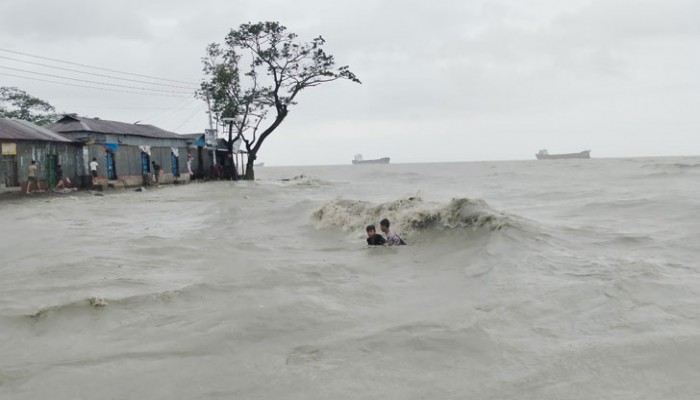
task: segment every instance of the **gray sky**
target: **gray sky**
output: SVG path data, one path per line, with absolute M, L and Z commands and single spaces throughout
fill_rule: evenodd
M 0 48 L 89 65 L 195 83 L 202 79 L 200 59 L 208 42 L 222 42 L 228 31 L 247 21 L 278 20 L 306 41 L 320 34 L 327 40 L 326 50 L 335 56 L 339 65 L 349 65 L 363 82 L 362 86 L 343 80 L 305 91 L 283 125 L 267 141 L 258 159 L 270 165 L 347 164 L 357 152 L 368 158 L 391 156 L 393 162 L 412 162 L 531 159 L 539 148 L 547 148 L 553 153 L 591 149 L 593 157 L 614 157 L 700 154 L 700 0 L 501 0 L 444 0 L 421 2 L 391 0 L 340 2 L 317 0 L 238 0 L 148 0 L 99 1 L 95 0 L 3 0 L 0 4 Z M 53 104 L 58 110 L 120 121 L 149 123 L 180 133 L 200 132 L 208 126 L 204 102 L 193 98 L 137 95 L 55 84 L 0 75 L 1 86 L 16 86 Z M 145 85 L 74 73 L 0 58 L 0 66 L 124 85 Z M 0 56 L 105 74 L 111 74 L 0 51 Z M 94 85 L 0 68 L 0 72 L 80 85 Z M 158 87 L 162 90 L 183 91 L 179 88 Z

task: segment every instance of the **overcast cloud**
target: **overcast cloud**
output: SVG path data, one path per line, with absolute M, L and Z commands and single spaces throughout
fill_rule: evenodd
M 700 154 L 700 72 L 700 0 L 574 0 L 500 1 L 446 0 L 419 2 L 393 0 L 342 2 L 315 0 L 287 1 L 159 0 L 153 1 L 39 0 L 5 0 L 0 3 L 0 48 L 146 75 L 196 83 L 202 79 L 200 59 L 208 42 L 222 41 L 228 31 L 247 21 L 278 20 L 306 41 L 320 34 L 327 40 L 326 48 L 342 66 L 348 64 L 363 82 L 361 86 L 343 80 L 305 91 L 283 125 L 269 138 L 258 159 L 270 165 L 315 164 L 347 164 L 356 152 L 368 158 L 391 156 L 393 162 L 458 161 L 506 159 L 532 159 L 540 147 L 554 153 L 593 149 L 593 157 L 614 157 Z M 191 97 L 148 96 L 96 90 L 0 75 L 1 86 L 16 86 L 55 105 L 58 110 L 120 121 L 149 123 L 181 133 L 201 132 L 207 126 L 206 105 Z M 6 57 L 75 68 L 0 51 L 0 66 L 98 81 L 105 79 L 13 61 Z M 60 79 L 0 68 L 0 73 L 60 81 Z

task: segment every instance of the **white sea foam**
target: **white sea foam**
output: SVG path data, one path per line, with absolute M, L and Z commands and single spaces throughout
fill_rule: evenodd
M 485 201 L 479 199 L 455 198 L 447 203 L 427 202 L 418 197 L 409 197 L 404 199 L 378 204 L 360 200 L 335 200 L 325 204 L 313 213 L 313 217 L 318 221 L 317 226 L 322 229 L 337 228 L 347 231 L 363 230 L 366 225 L 373 224 L 377 225 L 381 219 L 388 218 L 394 226 L 400 226 L 402 230 L 410 232 L 428 230 L 440 230 L 464 228 L 470 228 L 474 229 L 482 227 L 494 230 L 501 229 L 507 222 L 507 217 L 503 214 L 491 209 Z

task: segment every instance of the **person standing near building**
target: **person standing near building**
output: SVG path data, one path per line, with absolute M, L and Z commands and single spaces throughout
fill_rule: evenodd
M 97 171 L 98 167 L 97 158 L 93 158 L 93 160 L 89 163 L 89 167 L 92 178 L 92 183 L 94 186 L 95 182 L 95 177 L 96 179 L 98 175 Z
M 159 186 L 160 178 L 161 167 L 156 161 L 152 161 L 153 168 L 154 172 L 156 186 Z
M 188 156 L 187 165 L 188 171 L 191 181 L 193 178 L 194 174 L 192 170 L 192 164 L 193 156 L 189 153 L 188 152 Z
M 37 168 L 36 161 L 32 160 L 30 165 L 28 168 L 28 180 L 26 194 L 31 194 L 30 189 L 33 182 L 38 188 L 37 173 Z

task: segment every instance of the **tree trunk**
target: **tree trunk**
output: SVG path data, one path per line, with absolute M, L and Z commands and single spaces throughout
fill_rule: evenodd
M 233 125 L 230 121 L 229 126 L 229 131 L 227 145 L 228 150 L 227 155 L 228 159 L 224 163 L 225 167 L 229 162 L 227 172 L 224 174 L 227 175 L 227 179 L 237 181 L 238 177 L 237 170 L 233 153 L 233 141 L 234 143 L 233 134 Z
M 252 181 L 255 180 L 254 167 L 254 163 L 256 158 L 254 154 L 249 154 L 248 160 L 247 161 L 247 165 L 244 179 Z
M 238 180 L 238 176 L 237 171 L 235 160 L 232 147 L 232 140 L 227 143 L 228 150 L 227 155 L 227 159 L 224 163 L 226 169 L 224 173 L 227 180 Z

